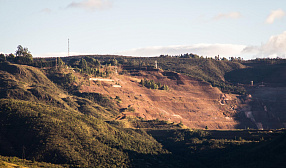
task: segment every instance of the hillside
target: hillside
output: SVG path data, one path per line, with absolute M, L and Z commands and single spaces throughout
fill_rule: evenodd
M 70 66 L 62 64 L 57 67 L 41 64 L 42 68 L 4 62 L 0 63 L 0 156 L 0 165 L 10 166 L 37 167 L 45 166 L 54 167 L 221 167 L 221 162 L 228 167 L 237 167 L 251 165 L 261 165 L 261 158 L 267 162 L 266 167 L 271 167 L 270 161 L 275 160 L 275 165 L 279 166 L 284 164 L 285 147 L 284 143 L 285 130 L 273 130 L 267 131 L 252 130 L 208 131 L 197 130 L 193 128 L 206 129 L 257 128 L 257 123 L 261 122 L 264 127 L 266 120 L 257 118 L 259 111 L 255 112 L 255 107 L 260 108 L 261 104 L 255 106 L 255 99 L 246 95 L 228 94 L 213 86 L 203 79 L 198 80 L 198 76 L 191 75 L 194 71 L 189 73 L 155 69 L 145 66 L 138 67 L 133 65 L 117 66 L 113 65 L 116 61 L 100 62 L 106 66 L 96 65 L 98 61 L 92 59 L 85 64 L 84 60 L 80 58 Z M 224 75 L 233 70 L 238 63 L 226 63 L 225 68 L 217 60 L 211 60 L 212 63 L 216 62 L 219 70 L 212 75 L 206 72 L 198 74 L 213 77 L 212 81 L 224 81 Z M 268 124 L 268 128 L 279 128 L 283 127 L 284 118 L 277 122 L 276 118 L 278 113 L 268 113 L 274 115 L 275 119 L 268 123 L 279 123 L 275 124 Z M 142 80 L 158 85 L 159 88 L 152 89 L 142 84 Z M 254 156 L 256 152 L 264 152 L 272 146 L 276 147 L 269 154 Z M 261 97 L 265 92 L 256 91 L 252 93 L 253 97 Z M 248 157 L 252 157 L 256 159 L 242 164 L 240 161 Z M 241 157 L 237 162 L 235 158 L 248 151 L 247 157 Z M 247 114 L 250 107 L 256 123 Z M 205 61 L 200 69 L 203 70 L 209 66 L 205 66 Z M 223 153 L 229 160 L 217 155 Z M 236 86 L 226 82 L 229 87 Z M 279 115 L 285 114 L 280 110 Z M 191 66 L 198 67 L 196 63 Z M 276 152 L 281 146 L 281 151 Z
M 207 126 L 212 129 L 251 128 L 265 129 L 284 127 L 285 117 L 283 110 L 284 105 L 283 90 L 280 95 L 275 94 L 283 89 L 283 74 L 278 72 L 283 72 L 284 64 L 283 60 L 262 60 L 244 61 L 238 60 L 230 61 L 226 60 L 208 59 L 197 57 L 192 58 L 164 56 L 147 58 L 141 57 L 105 56 L 80 56 L 63 58 L 64 62 L 74 68 L 78 73 L 73 73 L 79 80 L 76 85 L 81 87 L 80 92 L 84 92 L 82 95 L 88 96 L 99 93 L 112 98 L 122 112 L 117 115 L 117 120 L 126 116 L 135 116 L 146 119 L 160 119 L 177 123 L 181 123 L 193 128 L 204 128 Z M 256 91 L 249 87 L 250 80 L 254 80 L 254 84 L 258 86 L 260 81 L 264 80 L 267 87 L 271 82 L 271 86 L 279 86 L 279 89 L 271 88 L 273 92 L 266 93 L 263 89 L 256 94 L 252 94 Z M 140 81 L 145 79 L 151 81 L 158 82 L 162 85 L 170 86 L 170 91 L 166 91 L 149 89 L 140 85 Z M 100 77 L 109 81 L 89 81 L 89 77 Z M 264 101 L 267 95 L 279 101 L 273 103 Z M 45 64 L 52 64 L 53 59 L 49 59 L 45 62 L 41 61 L 41 66 Z M 160 71 L 153 69 L 157 61 Z M 73 87 L 67 85 L 68 90 Z M 87 60 L 84 66 L 83 60 Z M 63 80 L 59 81 L 63 86 Z M 114 75 L 117 70 L 118 74 Z
M 115 164 L 119 166 L 125 167 L 132 164 L 127 151 L 134 153 L 150 154 L 167 153 L 160 147 L 162 146 L 146 133 L 135 130 L 127 130 L 107 124 L 100 118 L 107 118 L 117 111 L 108 111 L 103 107 L 87 99 L 73 96 L 60 89 L 54 84 L 39 70 L 35 68 L 27 66 L 1 63 L 1 85 L 0 116 L 1 126 L 0 149 L 2 155 L 16 156 L 21 157 L 24 149 L 26 158 L 33 160 L 43 161 L 63 164 L 87 166 L 104 166 Z M 88 109 L 93 113 L 88 113 Z

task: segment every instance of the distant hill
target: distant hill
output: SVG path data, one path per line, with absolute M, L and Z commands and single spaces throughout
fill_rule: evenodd
M 239 69 L 226 73 L 225 76 L 226 80 L 233 83 L 250 84 L 250 80 L 251 82 L 252 80 L 255 85 L 265 83 L 263 84 L 274 86 L 286 86 L 286 72 L 285 74 L 286 67 L 286 63 L 282 62 L 273 63 L 273 64 L 261 62 L 262 63 L 245 63 L 248 67 L 243 69 Z

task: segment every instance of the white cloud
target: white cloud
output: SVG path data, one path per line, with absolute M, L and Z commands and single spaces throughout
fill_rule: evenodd
M 158 46 L 142 48 L 128 50 L 117 53 L 122 55 L 137 56 L 158 56 L 162 54 L 165 55 L 177 55 L 187 53 L 192 53 L 204 56 L 212 56 L 220 55 L 221 57 L 240 56 L 241 52 L 246 46 L 244 45 L 224 44 L 196 44 L 192 45 L 184 45 L 164 46 Z
M 68 53 L 66 52 L 53 52 L 55 53 L 51 53 L 37 54 L 34 55 L 33 53 L 33 57 L 64 57 L 68 56 Z M 86 53 L 74 52 L 70 52 L 69 55 L 70 56 L 86 55 L 96 55 L 93 53 Z
M 236 19 L 241 17 L 242 15 L 238 12 L 231 12 L 229 13 L 223 13 L 219 14 L 212 19 L 216 20 L 225 19 L 229 18 Z
M 285 16 L 285 12 L 281 9 L 278 9 L 271 12 L 271 13 L 267 18 L 265 22 L 265 23 L 270 24 L 271 24 L 277 19 L 279 19 Z
M 269 39 L 265 44 L 261 44 L 261 46 L 250 46 L 246 47 L 243 51 L 243 53 L 250 53 L 254 54 L 254 57 L 271 57 L 271 58 L 275 57 L 286 58 L 286 31 L 282 32 L 284 33 L 278 35 L 272 36 Z
M 69 8 L 81 8 L 86 10 L 90 10 L 93 11 L 97 9 L 104 9 L 109 8 L 113 5 L 112 4 L 109 0 L 85 0 L 81 2 L 73 2 L 66 7 Z
M 177 55 L 187 53 L 192 53 L 204 56 L 212 56 L 219 55 L 222 57 L 243 57 L 244 59 L 261 58 L 274 58 L 278 57 L 282 58 L 286 58 L 286 30 L 282 34 L 271 36 L 267 42 L 258 46 L 251 46 L 231 44 L 202 44 L 186 45 L 164 46 L 160 46 L 141 48 L 124 51 L 118 54 L 124 55 L 137 56 L 158 56 L 162 54 L 167 55 Z

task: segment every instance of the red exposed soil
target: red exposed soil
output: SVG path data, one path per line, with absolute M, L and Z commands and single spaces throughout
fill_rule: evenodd
M 91 81 L 81 88 L 81 92 L 95 92 L 110 96 L 113 98 L 119 96 L 123 103 L 119 103 L 120 108 L 134 107 L 135 111 L 133 112 L 123 112 L 122 116 L 117 116 L 117 120 L 131 115 L 144 118 L 148 120 L 157 119 L 166 120 L 177 123 L 181 122 L 187 126 L 193 128 L 205 128 L 207 125 L 209 129 L 234 129 L 238 123 L 232 117 L 236 112 L 234 109 L 236 106 L 237 99 L 235 95 L 228 95 L 224 94 L 217 88 L 215 88 L 206 83 L 194 79 L 177 73 L 160 71 L 140 71 L 132 73 L 131 75 L 114 75 L 110 78 L 114 80 L 114 82 L 97 82 Z M 152 90 L 142 86 L 138 83 L 144 78 L 168 85 L 170 89 L 169 91 L 161 90 Z M 111 86 L 117 84 L 123 86 L 119 89 Z

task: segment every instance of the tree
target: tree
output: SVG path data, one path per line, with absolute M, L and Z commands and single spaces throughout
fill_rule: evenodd
M 11 53 L 10 54 L 6 56 L 6 60 L 10 62 L 14 62 L 15 60 L 15 55 Z
M 140 84 L 144 87 L 145 86 L 145 82 L 142 78 Z
M 111 62 L 112 67 L 113 66 L 117 66 L 118 62 L 116 59 L 113 59 Z
M 27 49 L 29 48 L 24 48 L 20 45 L 18 45 L 16 52 L 16 62 L 22 64 L 32 64 L 33 60 L 33 59 L 31 52 Z
M 2 53 L 0 55 L 0 61 L 5 61 L 6 59 L 5 55 Z
M 60 57 L 57 58 L 57 63 L 60 68 L 63 64 L 64 66 L 64 63 Z
M 169 88 L 167 85 L 162 85 L 164 86 L 160 88 L 163 90 L 167 90 L 168 92 Z
M 87 63 L 85 59 L 83 58 L 82 57 L 80 64 L 81 68 L 85 70 L 86 68 L 87 70 L 88 65 L 87 67 Z
M 31 52 L 27 49 L 29 48 L 24 48 L 20 45 L 18 45 L 16 52 L 16 56 L 31 57 L 32 57 Z
M 222 59 L 223 61 L 227 61 L 227 60 L 224 56 Z
M 20 45 L 18 45 L 16 52 L 16 56 L 22 56 L 24 51 L 24 48 Z
M 95 64 L 96 67 L 100 67 L 101 64 L 99 60 L 97 59 L 96 59 L 94 64 Z

